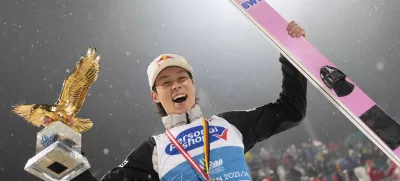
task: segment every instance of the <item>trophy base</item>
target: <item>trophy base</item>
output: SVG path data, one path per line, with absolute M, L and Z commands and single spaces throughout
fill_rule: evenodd
M 86 158 L 76 151 L 66 146 L 58 141 L 56 141 L 33 157 L 29 159 L 24 169 L 28 172 L 46 181 L 62 181 L 71 180 L 86 170 L 90 168 L 90 164 Z

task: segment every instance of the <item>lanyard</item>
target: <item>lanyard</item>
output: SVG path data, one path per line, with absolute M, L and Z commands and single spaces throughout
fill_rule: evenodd
M 203 127 L 203 131 L 204 155 L 204 166 L 205 164 L 204 170 L 202 169 L 187 152 L 167 128 L 166 132 L 167 136 L 172 143 L 189 163 L 205 180 L 212 180 L 210 179 L 209 168 L 209 159 L 210 153 L 209 155 L 210 150 L 209 133 L 209 125 L 207 121 L 203 118 L 202 119 Z

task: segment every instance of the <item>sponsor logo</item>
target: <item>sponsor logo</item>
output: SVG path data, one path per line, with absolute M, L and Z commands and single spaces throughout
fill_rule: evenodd
M 204 145 L 203 141 L 204 131 L 202 126 L 196 126 L 183 131 L 176 136 L 176 138 L 178 141 L 186 151 L 189 151 L 203 146 Z M 209 137 L 210 144 L 221 139 L 227 141 L 228 137 L 227 138 L 228 129 L 218 126 L 209 126 L 210 139 Z M 175 147 L 172 143 L 171 143 L 166 146 L 165 150 L 166 154 L 171 155 L 181 154 L 180 153 Z
M 262 1 L 264 0 L 247 0 L 243 2 L 242 1 L 241 5 L 244 9 L 248 9 L 252 7 L 253 6 L 257 5 L 257 3 Z
M 126 160 L 121 164 L 120 163 L 119 167 L 123 167 L 129 162 Z
M 163 57 L 162 55 L 158 61 L 157 59 L 157 65 L 159 66 L 167 60 L 170 59 L 174 58 L 171 56 L 163 55 Z
M 210 161 L 209 166 L 210 174 L 216 174 L 220 172 L 224 172 L 223 161 L 220 157 L 220 159 L 212 161 Z M 200 159 L 199 160 L 199 164 L 202 169 L 206 169 L 205 168 L 204 158 Z

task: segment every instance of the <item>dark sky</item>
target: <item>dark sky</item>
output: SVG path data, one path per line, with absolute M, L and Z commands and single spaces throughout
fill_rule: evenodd
M 188 1 L 180 0 L 158 1 L 154 0 L 134 1 L 83 0 L 79 1 L 66 0 L 42 1 L 0 0 L 0 122 L 0 180 L 38 180 L 23 170 L 27 160 L 33 156 L 35 148 L 36 133 L 43 128 L 35 128 L 11 113 L 11 105 L 18 103 L 53 103 L 58 99 L 63 81 L 75 65 L 81 55 L 85 54 L 89 45 L 98 48 L 101 57 L 102 69 L 98 79 L 92 87 L 79 116 L 93 119 L 94 127 L 88 132 L 83 134 L 83 148 L 92 166 L 91 170 L 99 178 L 109 170 L 121 163 L 131 150 L 147 137 L 165 131 L 151 101 L 146 72 L 148 64 L 161 53 L 173 53 L 183 55 L 194 66 L 196 84 L 202 109 L 207 116 L 224 111 L 248 109 L 275 101 L 280 90 L 282 78 L 278 59 L 279 53 L 249 21 L 227 0 Z M 305 28 L 308 39 L 327 57 L 339 67 L 390 115 L 399 120 L 400 94 L 399 68 L 400 46 L 400 0 L 344 0 L 328 1 L 306 0 L 269 0 L 272 6 L 288 20 L 294 20 Z M 267 145 L 278 147 L 307 141 L 314 136 L 324 141 L 341 141 L 347 135 L 357 130 L 343 115 L 309 83 L 308 100 L 308 112 L 305 122 L 299 126 L 259 144 L 254 150 Z

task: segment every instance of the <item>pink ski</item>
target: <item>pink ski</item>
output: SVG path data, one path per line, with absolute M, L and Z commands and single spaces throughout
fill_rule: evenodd
M 252 21 L 262 32 L 295 67 L 323 94 L 361 131 L 395 163 L 400 166 L 400 125 L 388 115 L 367 95 L 329 60 L 310 43 L 305 38 L 292 38 L 287 34 L 286 29 L 288 22 L 278 13 L 264 0 L 231 0 L 233 4 L 240 9 L 242 13 Z

